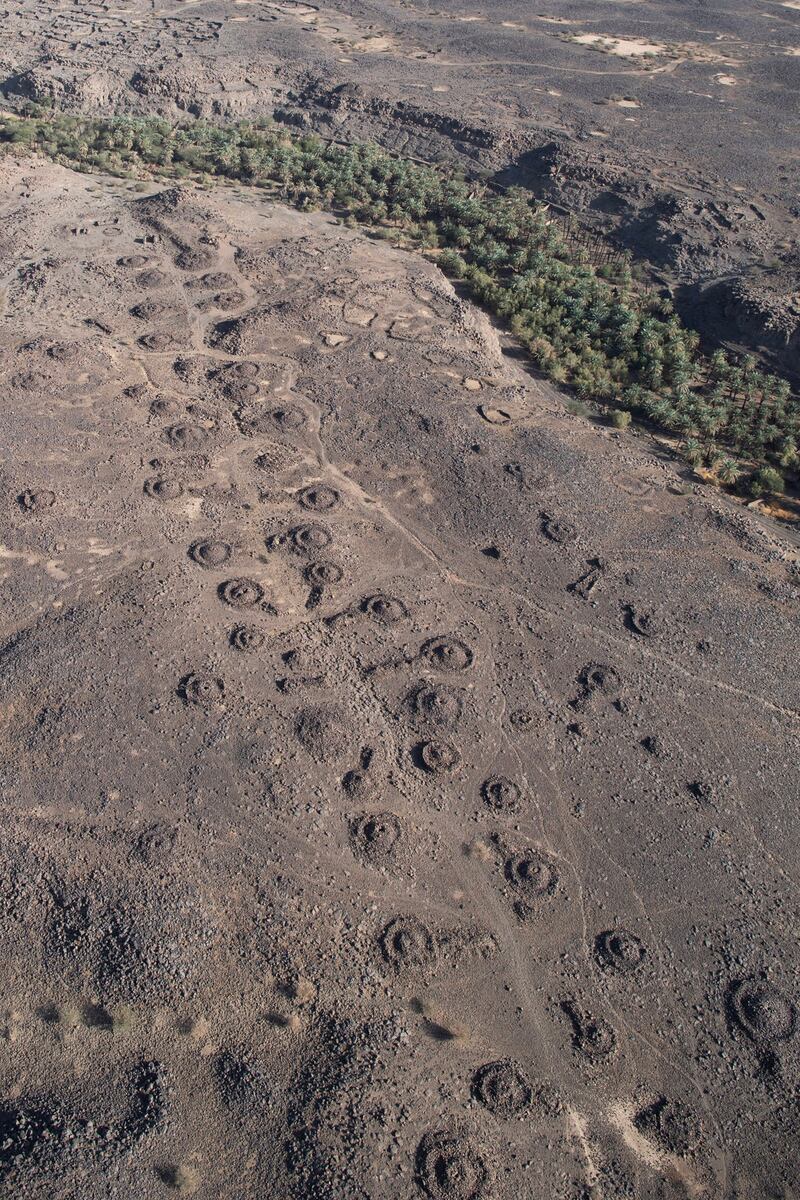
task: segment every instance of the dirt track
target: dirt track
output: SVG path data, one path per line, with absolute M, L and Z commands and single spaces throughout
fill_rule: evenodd
M 287 212 L 244 192 L 130 187 L 10 158 L 4 162 L 3 500 L 0 560 L 4 590 L 0 660 L 3 828 L 0 906 L 5 1047 L 0 1066 L 0 1178 L 13 1196 L 135 1200 L 180 1190 L 210 1197 L 375 1198 L 787 1196 L 799 1187 L 793 1105 L 799 1076 L 796 1000 L 798 683 L 795 669 L 797 566 L 778 536 L 678 474 L 647 442 L 591 425 L 526 373 L 483 316 L 457 298 L 435 267 L 319 216 Z

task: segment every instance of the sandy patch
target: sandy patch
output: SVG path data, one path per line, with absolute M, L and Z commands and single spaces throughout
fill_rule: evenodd
M 282 3 L 278 0 L 268 0 L 263 6 L 268 10 L 299 22 L 304 31 L 312 32 L 340 47 L 346 53 L 385 53 L 398 49 L 394 39 L 385 31 L 378 30 L 372 31 L 375 27 L 361 25 L 348 15 L 335 9 L 318 8 L 303 4 Z M 256 0 L 233 0 L 238 4 L 251 4 Z M 346 56 L 338 58 L 338 62 L 351 62 Z M 411 51 L 416 58 L 419 52 Z
M 393 44 L 390 38 L 385 35 L 372 35 L 364 38 L 352 44 L 352 49 L 361 52 L 385 52 L 391 50 Z
M 742 62 L 703 43 L 693 42 L 669 44 L 649 42 L 632 38 L 620 38 L 592 33 L 572 34 L 568 33 L 561 36 L 565 41 L 586 46 L 591 49 L 622 58 L 651 60 L 657 57 L 674 60 L 687 60 L 712 64 L 716 64 L 730 68 L 741 66 Z
M 650 43 L 635 39 L 616 38 L 587 33 L 572 36 L 570 40 L 619 57 L 638 57 L 664 55 L 667 51 L 663 45 L 655 43 Z
M 378 314 L 373 310 L 357 304 L 345 304 L 343 307 L 343 318 L 347 323 L 367 327 L 374 321 Z
M 729 87 L 731 86 L 735 86 L 737 82 L 736 78 L 732 76 L 723 74 L 718 74 L 714 76 L 716 82 L 721 85 Z

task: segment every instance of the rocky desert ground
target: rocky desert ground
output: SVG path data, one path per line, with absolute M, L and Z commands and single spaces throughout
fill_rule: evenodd
M 587 227 L 611 236 L 675 291 L 682 311 L 705 335 L 767 355 L 780 370 L 800 378 L 800 254 L 797 243 L 800 184 L 796 130 L 800 114 L 800 11 L 797 0 L 721 1 L 689 5 L 663 0 L 548 0 L 541 12 L 518 0 L 439 5 L 398 0 L 351 0 L 334 8 L 293 0 L 130 1 L 124 5 L 24 0 L 3 13 L 0 90 L 13 106 L 26 98 L 88 113 L 129 112 L 233 118 L 270 111 L 286 122 L 342 140 L 372 140 L 425 161 L 454 160 L 509 182 L 523 182 L 544 199 L 571 209 Z
M 294 212 L 253 189 L 81 174 L 31 154 L 0 157 L 2 500 L 0 507 L 0 1195 L 33 1200 L 148 1200 L 175 1195 L 244 1200 L 787 1200 L 800 1194 L 798 1155 L 798 553 L 793 533 L 701 482 L 646 432 L 617 431 L 578 412 L 566 394 L 532 373 L 511 336 L 461 295 L 433 263 L 321 212 Z M 547 15 L 512 2 L 445 11 L 386 1 L 329 9 L 286 3 L 107 5 L 26 3 L 4 14 L 6 103 L 51 97 L 58 107 L 228 117 L 268 103 L 286 120 L 342 138 L 371 136 L 428 161 L 449 155 L 493 173 L 536 178 L 624 240 L 654 218 L 675 241 L 665 264 L 643 236 L 642 260 L 684 288 L 763 287 L 790 312 L 795 265 L 797 6 L 551 5 Z M 765 351 L 790 362 L 790 325 Z

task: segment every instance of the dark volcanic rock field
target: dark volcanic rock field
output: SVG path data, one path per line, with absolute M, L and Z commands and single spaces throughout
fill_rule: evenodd
M 800 13 L 796 0 L 765 0 L 755 7 L 722 0 L 700 5 L 657 0 L 553 3 L 535 12 L 520 0 L 447 6 L 391 0 L 350 0 L 337 8 L 287 0 L 242 0 L 164 5 L 135 0 L 122 11 L 108 5 L 26 0 L 5 14 L 0 62 L 0 90 L 13 108 L 31 100 L 71 111 L 160 113 L 173 119 L 229 119 L 266 114 L 339 140 L 375 140 L 405 155 L 462 162 L 467 168 L 528 185 L 543 198 L 577 212 L 583 225 L 612 236 L 677 296 L 682 313 L 713 343 L 757 350 L 782 372 L 797 376 L 800 330 L 797 125 L 800 118 Z
M 0 716 L 0 1031 L 0 1190 L 4 1196 L 73 1200 L 189 1194 L 233 1200 L 534 1200 L 788 1197 L 797 1193 L 798 722 L 796 557 L 773 528 L 684 477 L 649 439 L 594 426 L 522 369 L 513 347 L 427 263 L 320 216 L 287 212 L 242 189 L 148 188 L 9 157 L 2 162 L 3 269 Z

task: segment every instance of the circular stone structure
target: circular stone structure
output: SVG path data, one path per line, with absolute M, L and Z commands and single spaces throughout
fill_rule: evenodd
M 687 1105 L 680 1101 L 661 1096 L 654 1102 L 637 1113 L 634 1119 L 635 1127 L 646 1137 L 650 1137 L 671 1153 L 683 1156 L 689 1154 L 699 1146 L 702 1138 L 702 1124 L 695 1114 Z
M 415 718 L 424 724 L 446 729 L 455 728 L 463 717 L 464 701 L 462 693 L 445 685 L 437 684 L 421 684 L 411 694 L 409 699 L 412 712 Z
M 262 602 L 265 594 L 260 584 L 250 578 L 234 578 L 226 581 L 219 586 L 218 593 L 223 602 L 234 608 L 245 608 L 254 607 Z
M 454 770 L 460 760 L 459 752 L 450 742 L 434 739 L 422 743 L 418 749 L 419 760 L 425 770 L 434 775 L 446 774 Z
M 301 506 L 309 511 L 320 512 L 326 512 L 335 509 L 340 503 L 340 494 L 333 487 L 320 483 L 307 486 L 297 493 L 297 499 Z
M 728 999 L 730 1012 L 736 1024 L 754 1041 L 768 1045 L 787 1042 L 795 1036 L 797 1029 L 797 1010 L 791 1000 L 773 983 L 755 978 L 747 978 L 731 985 Z
M 646 638 L 652 638 L 658 634 L 660 627 L 660 620 L 658 615 L 654 610 L 646 609 L 639 607 L 629 606 L 627 610 L 627 619 L 629 627 L 634 633 Z
M 165 502 L 180 498 L 184 490 L 182 483 L 177 479 L 169 477 L 155 477 L 145 481 L 143 487 L 145 494 L 154 499 Z
M 595 940 L 596 955 L 601 965 L 623 974 L 630 974 L 637 970 L 645 959 L 647 954 L 644 944 L 636 935 L 623 928 L 616 928 L 603 931 L 598 934 Z
M 542 523 L 542 530 L 547 538 L 557 544 L 565 545 L 577 540 L 578 532 L 576 526 L 569 521 L 549 516 L 545 516 Z
M 361 813 L 353 819 L 350 825 L 350 840 L 355 852 L 362 857 L 372 861 L 389 860 L 394 856 L 402 834 L 402 826 L 399 818 L 392 812 Z
M 200 539 L 192 544 L 189 550 L 189 557 L 198 565 L 205 569 L 216 569 L 222 566 L 231 558 L 232 548 L 229 543 L 215 539 Z
M 521 790 L 518 784 L 504 776 L 491 776 L 485 780 L 481 787 L 481 794 L 484 804 L 489 808 L 499 813 L 508 812 L 513 813 L 519 810 L 521 799 Z
M 440 671 L 457 673 L 469 669 L 474 660 L 474 654 L 471 648 L 463 641 L 452 636 L 437 636 L 426 641 L 421 648 L 421 654 L 433 669 Z
M 56 496 L 54 492 L 48 489 L 44 489 L 35 492 L 28 490 L 21 493 L 18 498 L 18 502 L 23 511 L 30 513 L 35 513 L 44 511 L 54 506 L 56 500 Z
M 333 539 L 330 531 L 323 526 L 318 524 L 311 523 L 297 526 L 290 531 L 289 536 L 293 549 L 299 553 L 306 554 L 314 554 L 325 549 L 331 544 Z
M 507 880 L 512 886 L 527 901 L 535 901 L 551 895 L 556 891 L 559 879 L 557 868 L 553 862 L 537 850 L 527 849 L 509 856 L 504 865 L 504 873 Z
M 198 450 L 206 441 L 207 437 L 206 432 L 202 427 L 189 423 L 180 423 L 167 428 L 165 435 L 166 439 L 175 449 L 185 451 Z
M 274 408 L 270 411 L 269 415 L 272 421 L 280 427 L 287 429 L 296 429 L 302 427 L 306 422 L 306 415 L 301 409 L 296 406 L 289 405 Z
M 365 598 L 361 601 L 360 608 L 363 613 L 379 623 L 389 625 L 404 619 L 408 616 L 408 611 L 405 605 L 400 599 L 383 593 L 376 593 Z
M 474 1145 L 471 1138 L 453 1130 L 437 1130 L 425 1134 L 418 1147 L 416 1155 L 416 1176 L 418 1185 L 430 1200 L 481 1200 L 489 1195 L 490 1173 L 486 1160 L 478 1147 Z
M 387 964 L 400 971 L 416 971 L 434 965 L 438 956 L 434 937 L 426 925 L 416 917 L 409 915 L 397 916 L 386 925 L 379 937 L 379 944 L 382 955 Z
M 265 642 L 265 634 L 255 626 L 247 625 L 238 625 L 231 632 L 229 636 L 230 645 L 238 651 L 245 652 L 260 648 Z
M 180 686 L 180 692 L 186 702 L 201 708 L 208 709 L 222 706 L 225 698 L 225 686 L 222 679 L 206 673 L 190 674 L 182 680 Z
M 511 1060 L 506 1059 L 484 1064 L 474 1074 L 471 1087 L 472 1096 L 489 1111 L 498 1117 L 507 1119 L 519 1116 L 530 1107 L 533 1097 L 533 1089 L 525 1073 L 519 1065 Z
M 316 560 L 305 567 L 304 576 L 307 583 L 316 588 L 325 588 L 339 583 L 343 579 L 344 573 L 342 567 L 332 561 L 324 560 Z
M 570 1002 L 566 1007 L 573 1025 L 573 1044 L 576 1051 L 589 1062 L 600 1064 L 611 1058 L 615 1054 L 617 1047 L 617 1036 L 612 1026 L 603 1018 L 593 1014 Z
M 599 694 L 611 699 L 617 698 L 621 692 L 621 680 L 619 674 L 615 668 L 607 664 L 589 663 L 580 671 L 579 682 L 587 696 Z

